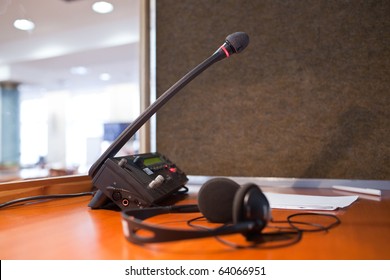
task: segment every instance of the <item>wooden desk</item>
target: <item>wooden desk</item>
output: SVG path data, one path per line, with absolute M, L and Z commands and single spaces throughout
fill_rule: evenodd
M 9 207 L 0 210 L 0 259 L 185 259 L 268 259 L 272 260 L 289 259 L 390 259 L 390 190 L 385 190 L 380 201 L 365 199 L 359 199 L 347 208 L 333 212 L 341 219 L 342 224 L 326 233 L 304 233 L 303 238 L 299 243 L 284 248 L 274 249 L 247 249 L 239 250 L 228 247 L 211 238 L 140 246 L 129 243 L 124 237 L 122 230 L 120 212 L 105 210 L 92 210 L 87 206 L 91 197 L 66 198 L 43 202 L 30 203 L 29 205 Z M 264 190 L 273 192 L 330 195 L 341 195 L 330 189 L 292 188 L 272 188 Z M 153 223 L 168 223 L 168 221 L 180 221 L 185 222 L 193 214 L 171 215 L 153 219 Z M 273 209 L 273 218 L 280 220 L 297 211 Z M 189 196 L 183 203 L 195 202 L 196 197 L 196 189 Z M 228 238 L 233 241 L 242 239 L 239 234 Z

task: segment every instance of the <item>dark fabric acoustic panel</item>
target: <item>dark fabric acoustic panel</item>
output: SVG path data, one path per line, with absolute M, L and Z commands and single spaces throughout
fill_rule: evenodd
M 171 158 L 187 173 L 194 175 L 369 179 L 390 179 L 390 1 L 359 0 L 347 1 L 208 0 L 157 0 L 156 5 L 156 83 L 157 95 L 161 94 L 186 73 L 214 52 L 223 42 L 227 35 L 237 31 L 247 32 L 251 40 L 248 48 L 241 53 L 219 62 L 207 70 L 185 88 L 157 113 L 157 150 Z

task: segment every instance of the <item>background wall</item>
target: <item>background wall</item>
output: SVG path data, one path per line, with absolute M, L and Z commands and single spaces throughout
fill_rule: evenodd
M 223 42 L 227 35 L 237 31 L 244 31 L 250 36 L 250 44 L 245 51 L 215 64 L 185 88 L 157 114 L 157 150 L 175 161 L 187 174 L 196 175 L 254 176 L 275 177 L 377 179 L 390 179 L 390 97 L 390 1 L 359 0 L 343 1 L 207 0 L 158 0 L 156 4 L 157 48 L 157 94 L 161 94 L 186 73 L 215 51 Z

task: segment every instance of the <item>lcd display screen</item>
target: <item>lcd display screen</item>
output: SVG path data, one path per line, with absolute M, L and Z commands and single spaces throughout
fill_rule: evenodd
M 143 161 L 144 165 L 147 166 L 153 165 L 158 163 L 162 163 L 163 162 L 161 158 L 159 157 L 152 157 L 150 158 L 145 158 Z

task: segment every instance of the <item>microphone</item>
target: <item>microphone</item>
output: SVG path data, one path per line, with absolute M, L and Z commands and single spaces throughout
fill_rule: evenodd
M 206 69 L 213 64 L 236 53 L 242 52 L 249 44 L 249 36 L 244 32 L 236 32 L 227 36 L 223 44 L 215 53 L 189 72 L 165 92 L 123 131 L 117 138 L 97 160 L 91 167 L 89 170 L 89 176 L 93 178 L 104 163 L 107 158 L 115 156 L 119 151 L 142 126 L 166 103 L 179 91 L 191 81 Z
M 125 157 L 114 157 L 119 151 L 142 126 L 163 106 L 178 92 L 191 81 L 210 66 L 219 61 L 230 56 L 235 53 L 239 53 L 245 49 L 249 43 L 249 38 L 247 34 L 243 32 L 237 32 L 227 36 L 223 44 L 209 57 L 185 75 L 165 92 L 140 115 L 127 127 L 123 131 L 90 168 L 88 173 L 92 180 L 93 186 L 98 189 L 88 206 L 94 209 L 100 208 L 110 203 L 110 200 L 122 209 L 147 207 L 153 205 L 157 202 L 161 201 L 176 191 L 183 187 L 188 180 L 184 172 L 164 156 L 157 153 L 136 155 Z
M 239 53 L 245 49 L 249 43 L 249 37 L 246 33 L 242 32 L 237 32 L 227 36 L 227 37 L 224 44 L 217 50 L 217 52 L 221 50 L 225 53 L 226 57 L 228 57 L 233 54 L 235 53 Z

